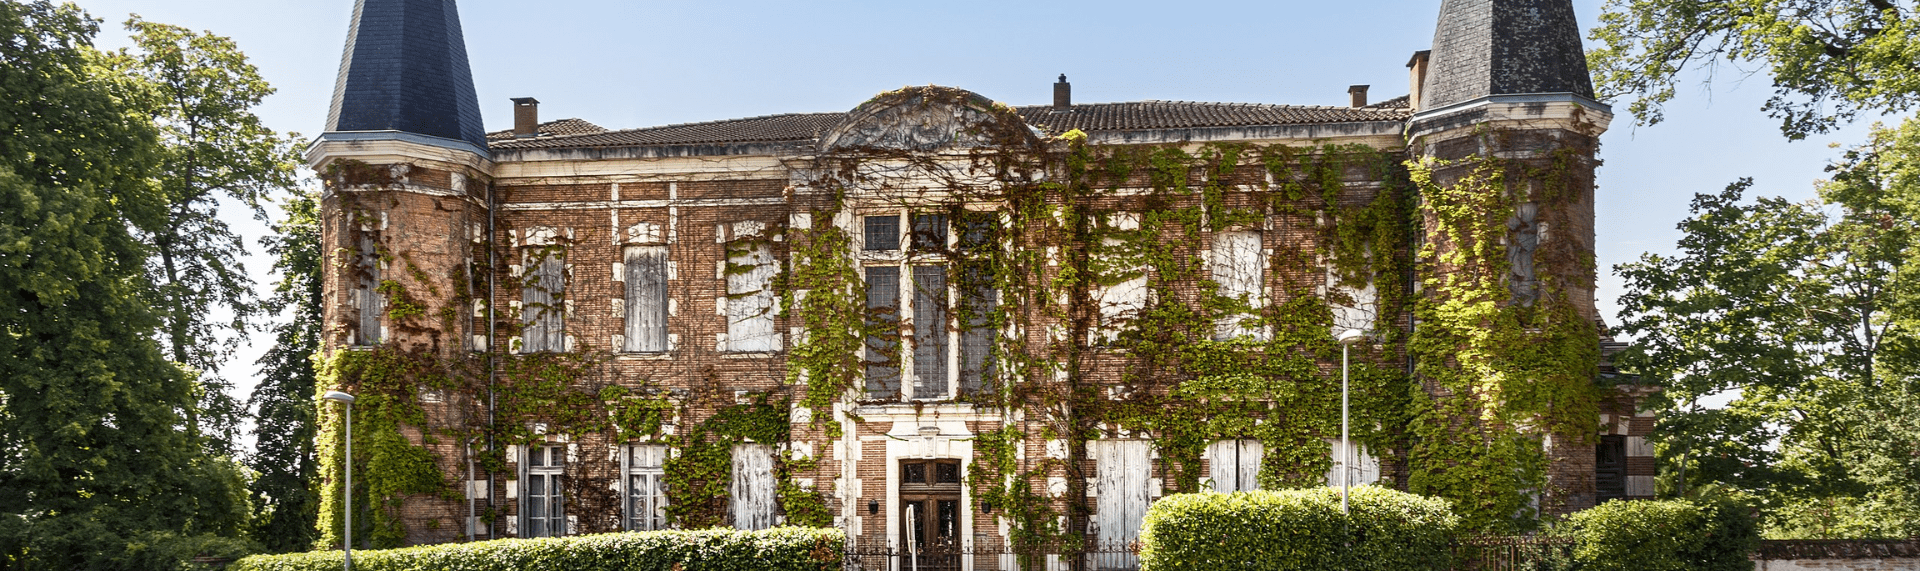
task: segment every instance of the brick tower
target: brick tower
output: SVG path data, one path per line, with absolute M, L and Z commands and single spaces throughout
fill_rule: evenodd
M 1611 117 L 1610 107 L 1595 100 L 1573 10 L 1569 0 L 1444 0 L 1431 51 L 1414 57 L 1413 115 L 1407 129 L 1410 157 L 1430 166 L 1431 180 L 1422 203 L 1426 244 L 1439 255 L 1427 258 L 1428 297 L 1461 295 L 1458 287 L 1430 287 L 1442 281 L 1454 286 L 1480 284 L 1503 312 L 1490 320 L 1508 319 L 1514 335 L 1490 363 L 1501 386 L 1474 396 L 1488 400 L 1537 399 L 1531 414 L 1497 421 L 1542 441 L 1550 466 L 1534 498 L 1543 515 L 1568 513 L 1594 505 L 1593 380 L 1598 360 L 1597 349 L 1536 359 L 1513 347 L 1598 347 L 1594 297 L 1594 175 L 1597 141 Z M 1478 219 L 1461 221 L 1443 208 L 1475 205 Z M 1455 389 L 1429 382 L 1428 389 L 1438 397 L 1450 397 Z M 1462 232 L 1462 225 L 1482 232 Z
M 361 0 L 356 3 L 325 132 L 307 151 L 308 164 L 325 180 L 322 208 L 323 238 L 332 271 L 326 284 L 325 343 L 329 349 L 394 343 L 408 349 L 449 353 L 476 348 L 471 311 L 440 306 L 473 299 L 475 262 L 484 262 L 485 250 L 479 246 L 487 229 L 490 162 L 454 0 Z
M 484 320 L 478 318 L 487 289 L 492 160 L 488 152 L 454 0 L 359 0 L 355 5 L 325 132 L 306 150 L 307 161 L 325 182 L 320 207 L 325 265 L 322 356 L 326 363 L 347 363 L 356 351 L 374 357 L 374 375 L 400 375 L 401 382 L 372 385 L 334 365 L 322 367 L 323 386 L 356 393 L 364 406 L 356 410 L 355 541 L 361 545 L 438 543 L 488 533 L 477 514 L 489 504 L 483 494 L 463 500 L 416 493 L 402 510 L 391 511 L 397 522 L 379 523 L 365 482 L 397 476 L 364 451 L 379 442 L 399 438 L 432 451 L 437 467 L 448 479 L 470 468 L 483 443 L 432 436 L 428 427 L 383 424 L 363 415 L 385 401 L 414 400 L 429 418 L 458 422 L 480 410 L 473 395 L 445 394 L 414 374 L 430 368 L 395 364 L 459 363 L 469 351 L 485 349 Z M 322 407 L 323 438 L 336 438 L 334 407 Z M 329 499 L 340 493 L 333 482 L 340 469 L 329 461 L 325 474 Z M 338 533 L 337 505 L 326 509 L 321 525 Z M 336 444 L 322 444 L 323 456 L 333 455 Z M 468 526 L 438 524 L 467 520 Z

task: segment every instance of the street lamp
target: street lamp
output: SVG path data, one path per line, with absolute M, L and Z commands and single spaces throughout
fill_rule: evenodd
M 1341 457 L 1340 466 L 1342 486 L 1341 504 L 1343 516 L 1348 513 L 1348 497 L 1350 489 L 1352 448 L 1350 443 L 1349 430 L 1349 369 L 1350 347 L 1366 337 L 1359 329 L 1348 329 L 1338 335 L 1337 340 L 1342 347 L 1342 386 Z
M 352 407 L 356 397 L 340 391 L 328 391 L 322 395 L 322 399 L 344 403 L 346 408 L 345 419 L 345 440 L 346 446 L 343 494 L 345 503 L 343 527 L 344 540 L 343 545 L 344 556 L 343 564 L 345 571 L 352 571 L 351 558 L 351 441 Z

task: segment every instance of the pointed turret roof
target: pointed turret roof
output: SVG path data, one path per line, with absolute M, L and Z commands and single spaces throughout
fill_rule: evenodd
M 326 130 L 330 133 L 375 131 L 407 133 L 469 143 L 483 156 L 487 147 L 455 0 L 357 0 L 332 101 Z
M 1579 29 L 1570 0 L 1443 0 L 1433 43 L 1430 64 L 1422 98 L 1422 109 L 1434 109 L 1495 95 L 1571 93 L 1591 100 L 1594 93 L 1580 38 Z

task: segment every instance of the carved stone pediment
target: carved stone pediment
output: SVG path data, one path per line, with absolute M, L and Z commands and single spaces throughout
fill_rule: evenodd
M 842 122 L 831 129 L 820 140 L 821 151 L 828 154 L 859 150 L 883 150 L 928 152 L 946 149 L 998 146 L 1031 146 L 1039 143 L 1040 132 L 1027 124 L 1010 108 L 967 90 L 937 86 L 919 86 L 883 93 L 853 109 Z

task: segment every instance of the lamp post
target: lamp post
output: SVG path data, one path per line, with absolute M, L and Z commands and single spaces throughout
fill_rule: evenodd
M 1342 415 L 1341 426 L 1341 455 L 1340 466 L 1342 487 L 1341 506 L 1343 515 L 1348 513 L 1348 497 L 1350 489 L 1352 448 L 1350 443 L 1349 428 L 1349 371 L 1350 347 L 1364 338 L 1364 334 L 1358 329 L 1348 329 L 1338 335 L 1337 340 L 1342 347 L 1342 362 L 1341 411 Z
M 327 391 L 321 399 L 345 403 L 345 462 L 343 494 L 344 498 L 343 545 L 343 567 L 345 571 L 352 571 L 351 556 L 351 441 L 352 407 L 356 397 L 340 391 Z

